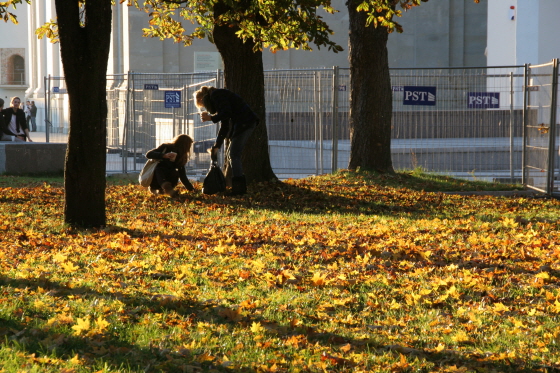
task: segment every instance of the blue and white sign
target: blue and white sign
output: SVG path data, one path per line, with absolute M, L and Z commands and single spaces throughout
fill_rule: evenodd
M 144 84 L 144 90 L 159 90 L 159 88 L 158 84 Z
M 181 106 L 181 91 L 165 91 L 165 108 L 180 108 Z
M 500 92 L 468 92 L 468 100 L 467 104 L 468 108 L 480 109 L 483 108 L 491 108 L 496 109 L 500 107 Z
M 413 105 L 436 106 L 436 95 L 437 87 L 427 86 L 403 86 L 404 93 L 403 100 L 403 105 Z

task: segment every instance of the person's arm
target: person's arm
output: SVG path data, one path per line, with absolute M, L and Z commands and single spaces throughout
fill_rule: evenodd
M 164 154 L 165 149 L 165 145 L 163 144 L 156 148 L 151 150 L 146 153 L 146 158 L 151 159 L 156 159 L 160 160 L 164 159 L 165 152 Z
M 194 191 L 194 187 L 193 186 L 189 180 L 186 174 L 186 170 L 184 166 L 180 166 L 182 167 L 179 167 L 179 177 L 182 183 L 185 187 L 186 189 L 190 191 Z
M 29 142 L 33 142 L 29 135 L 29 131 L 28 128 L 25 128 L 24 131 L 26 137 Z
M 13 113 L 13 115 L 16 115 L 16 121 L 18 122 L 20 129 L 25 133 L 22 135 L 18 134 L 15 136 L 19 138 L 23 137 L 22 141 L 23 139 L 24 141 L 26 137 L 31 143 L 32 141 L 29 136 L 29 131 L 27 125 L 27 121 L 24 114 L 23 110 L 19 109 L 18 111 Z
M 7 135 L 13 136 L 14 134 L 9 131 L 8 128 L 6 113 L 7 115 L 7 109 L 3 109 L 1 110 L 0 111 L 0 136 L 2 132 L 3 133 Z

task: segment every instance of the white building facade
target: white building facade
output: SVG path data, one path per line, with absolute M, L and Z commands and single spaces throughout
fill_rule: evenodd
M 533 65 L 546 63 L 555 58 L 560 58 L 560 42 L 557 37 L 560 33 L 560 23 L 558 19 L 560 15 L 560 1 L 556 0 L 488 0 L 488 29 L 487 60 L 488 66 L 523 65 L 528 63 Z

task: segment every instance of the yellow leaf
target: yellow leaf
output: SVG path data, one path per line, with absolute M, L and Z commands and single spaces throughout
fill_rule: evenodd
M 265 328 L 258 322 L 253 322 L 251 328 L 251 332 L 255 334 L 258 334 L 264 332 Z
M 554 305 L 551 306 L 551 312 L 558 313 L 560 313 L 560 303 L 557 299 L 554 304 Z
M 99 316 L 96 320 L 96 326 L 98 330 L 103 331 L 111 324 L 101 317 L 103 316 Z
M 534 276 L 537 278 L 546 279 L 550 279 L 550 274 L 549 276 L 548 272 L 541 272 Z
M 74 272 L 80 268 L 79 266 L 75 266 L 72 262 L 65 262 L 67 263 L 62 263 L 61 265 L 65 271 L 65 272 L 70 273 Z
M 505 227 L 510 227 L 514 228 L 518 226 L 518 223 L 513 218 L 509 218 L 505 217 L 502 221 L 502 222 Z
M 326 278 L 327 274 L 321 274 L 321 272 L 315 272 L 313 277 L 311 280 L 314 286 L 322 286 L 326 284 Z
M 74 333 L 75 335 L 79 335 L 83 332 L 89 331 L 90 327 L 90 322 L 89 318 L 78 318 L 77 320 L 77 324 L 71 327 L 75 331 Z
M 70 363 L 76 365 L 81 364 L 81 362 L 77 353 L 73 358 L 69 360 Z
M 228 248 L 226 244 L 225 246 L 221 240 L 220 239 L 218 246 L 216 246 L 213 250 L 218 253 L 223 254 L 227 249 Z
M 459 343 L 464 342 L 468 342 L 470 339 L 466 333 L 465 331 L 459 331 L 452 337 L 451 338 L 453 341 Z
M 508 307 L 501 303 L 495 303 L 493 309 L 494 312 L 499 314 L 504 312 L 508 312 L 510 310 Z
M 437 347 L 436 345 L 435 351 L 438 352 L 440 352 L 444 350 L 445 349 L 445 345 L 441 343 L 439 343 Z
M 57 253 L 57 254 L 53 256 L 53 260 L 60 263 L 65 262 L 67 260 L 67 256 L 61 253 Z
M 428 251 L 422 252 L 420 253 L 422 257 L 426 260 L 428 260 L 432 254 L 432 251 L 426 250 Z
M 534 308 L 532 309 L 528 312 L 529 317 L 530 316 L 534 316 L 537 312 L 538 311 Z
M 455 286 L 453 285 L 448 289 L 447 294 L 456 299 L 457 299 L 461 296 L 460 295 L 457 290 Z

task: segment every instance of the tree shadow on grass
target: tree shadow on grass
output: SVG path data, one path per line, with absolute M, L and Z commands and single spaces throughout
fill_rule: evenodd
M 128 334 L 132 331 L 118 330 L 119 325 L 105 332 L 91 335 L 75 335 L 56 324 L 49 326 L 34 326 L 37 320 L 49 320 L 53 315 L 52 310 L 25 310 L 21 308 L 15 310 L 15 317 L 8 318 L 0 316 L 0 345 L 8 345 L 17 350 L 21 350 L 37 364 L 45 363 L 45 369 L 49 368 L 47 360 L 36 360 L 41 357 L 67 360 L 71 359 L 77 354 L 82 361 L 81 366 L 100 370 L 105 364 L 112 369 L 122 369 L 143 372 L 159 372 L 206 371 L 212 369 L 226 372 L 224 366 L 212 364 L 213 358 L 205 357 L 201 358 L 206 351 L 204 346 L 194 349 L 181 348 L 177 350 L 178 341 L 171 341 L 166 336 L 152 341 L 148 347 L 141 347 L 136 344 L 130 343 L 120 337 L 121 332 Z M 213 306 L 207 303 L 200 303 L 192 299 L 181 299 L 168 295 L 142 295 L 134 296 L 120 292 L 103 293 L 88 287 L 71 287 L 65 284 L 44 279 L 16 279 L 0 276 L 0 288 L 11 287 L 25 292 L 42 290 L 54 297 L 63 298 L 77 298 L 100 301 L 117 299 L 124 304 L 118 316 L 119 321 L 133 325 L 141 322 L 142 317 L 149 314 L 155 316 L 173 311 L 182 317 L 183 327 L 205 320 L 213 321 L 220 318 L 208 311 Z M 254 372 L 252 368 L 235 369 L 229 365 L 227 371 Z M 69 324 L 74 325 L 77 319 L 73 319 Z M 95 321 L 95 315 L 91 321 L 92 328 Z M 162 325 L 163 329 L 173 327 Z
M 350 345 L 354 352 L 367 352 L 372 355 L 383 356 L 389 353 L 395 353 L 395 362 L 400 353 L 412 359 L 420 358 L 441 368 L 455 366 L 484 371 L 515 372 L 534 372 L 541 368 L 530 361 L 516 360 L 511 361 L 486 359 L 479 354 L 447 350 L 437 353 L 429 349 L 399 346 L 397 340 L 394 345 L 382 345 L 375 336 L 377 329 L 363 330 L 370 338 L 354 339 L 334 333 L 325 333 L 313 326 L 313 321 L 304 316 L 298 325 L 280 325 L 265 318 L 262 313 L 253 313 L 237 318 L 222 312 L 224 307 L 212 301 L 202 303 L 195 299 L 179 299 L 174 296 L 141 294 L 132 295 L 119 292 L 104 293 L 89 287 L 71 287 L 66 284 L 45 279 L 15 279 L 0 276 L 0 288 L 9 287 L 27 292 L 42 289 L 53 296 L 61 298 L 79 297 L 85 300 L 107 300 L 118 299 L 123 305 L 118 318 L 129 325 L 140 324 L 144 318 L 174 312 L 181 316 L 182 328 L 193 327 L 202 321 L 232 327 L 242 323 L 248 329 L 253 322 L 274 326 L 270 336 L 278 336 L 286 342 L 292 337 L 304 336 L 307 343 L 328 348 L 321 358 L 333 372 L 349 372 L 356 364 L 342 347 Z M 54 327 L 33 326 L 37 319 L 47 320 L 53 316 L 52 311 L 39 309 L 33 310 L 17 309 L 15 317 L 0 317 L 0 338 L 4 340 L 3 344 L 17 347 L 28 355 L 35 354 L 34 358 L 51 357 L 68 360 L 78 354 L 83 366 L 98 369 L 106 364 L 113 369 L 126 369 L 145 372 L 171 372 L 182 371 L 188 367 L 205 371 L 212 369 L 219 371 L 255 372 L 254 369 L 244 367 L 237 369 L 213 364 L 209 361 L 204 362 L 204 354 L 209 352 L 203 347 L 192 350 L 185 348 L 177 350 L 177 341 L 169 341 L 164 338 L 157 338 L 145 348 L 120 338 L 121 331 L 117 329 L 98 335 L 78 336 Z M 289 349 L 271 346 L 290 361 Z M 401 368 L 392 371 L 410 371 L 405 363 Z M 556 367 L 546 367 L 548 372 L 559 371 Z M 160 327 L 171 328 L 173 324 Z
M 201 194 L 184 194 L 185 203 L 196 202 L 204 204 L 217 204 L 235 208 L 258 209 L 309 214 L 317 214 L 334 213 L 360 215 L 413 214 L 419 217 L 425 216 L 431 213 L 440 206 L 443 200 L 443 194 L 420 192 L 415 192 L 405 189 L 395 192 L 394 190 L 374 185 L 357 186 L 332 183 L 320 190 L 308 184 L 296 185 L 282 182 L 260 183 L 250 186 L 246 195 L 232 197 L 221 194 L 208 196 Z

